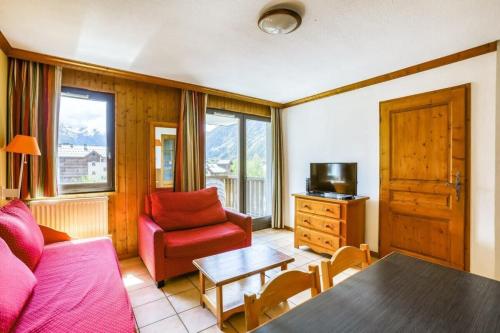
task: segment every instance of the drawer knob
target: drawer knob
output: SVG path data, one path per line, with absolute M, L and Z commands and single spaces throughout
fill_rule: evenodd
M 332 229 L 332 226 L 328 224 L 327 225 L 326 223 L 325 228 Z
M 311 208 L 309 205 L 305 204 L 304 203 L 303 207 L 309 209 Z
M 303 222 L 307 224 L 311 224 L 310 223 L 307 219 L 304 219 Z

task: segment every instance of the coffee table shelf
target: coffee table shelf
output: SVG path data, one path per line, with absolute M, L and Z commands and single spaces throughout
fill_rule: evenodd
M 218 326 L 222 329 L 223 322 L 235 313 L 244 312 L 243 296 L 245 292 L 257 292 L 265 282 L 265 271 L 279 267 L 283 270 L 286 270 L 288 264 L 294 261 L 294 258 L 269 247 L 262 245 L 257 245 L 246 248 L 227 252 L 194 260 L 193 263 L 199 270 L 200 286 L 200 302 L 202 306 L 205 306 L 216 315 Z M 210 280 L 216 287 L 206 290 L 206 279 Z M 227 289 L 225 294 L 223 291 L 223 285 Z

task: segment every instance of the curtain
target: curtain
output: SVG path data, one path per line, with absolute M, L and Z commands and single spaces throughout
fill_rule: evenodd
M 282 110 L 280 109 L 271 107 L 272 146 L 272 192 L 273 190 L 272 199 L 272 228 L 284 228 L 283 212 L 284 174 L 284 163 L 283 140 L 282 117 Z
M 7 142 L 11 141 L 18 134 L 34 136 L 37 140 L 41 151 L 41 156 L 36 157 L 27 155 L 24 170 L 21 192 L 21 199 L 31 199 L 44 196 L 57 196 L 57 171 L 56 166 L 57 150 L 57 130 L 59 97 L 61 89 L 61 68 L 49 65 L 9 58 L 7 109 Z M 8 187 L 17 188 L 17 180 L 19 176 L 21 154 L 7 153 L 7 167 Z
M 174 190 L 182 192 L 193 191 L 201 189 L 205 187 L 205 119 L 207 103 L 207 94 L 184 90 L 183 89 L 181 97 L 181 107 L 177 133 L 177 139 L 175 167 L 175 185 Z

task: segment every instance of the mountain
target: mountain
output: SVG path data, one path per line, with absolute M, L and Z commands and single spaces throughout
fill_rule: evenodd
M 240 142 L 234 139 L 238 137 L 238 125 L 229 125 L 227 126 L 218 126 L 206 134 L 207 149 L 206 153 L 207 161 L 232 160 L 236 157 Z M 78 128 L 70 127 L 60 124 L 59 129 L 59 143 L 64 144 L 102 146 L 106 146 L 106 136 L 102 133 L 96 130 L 90 131 L 86 128 Z M 246 123 L 247 139 L 247 155 L 250 160 L 256 160 L 265 161 L 266 157 L 266 136 L 261 134 L 266 132 L 267 123 L 255 121 L 249 121 Z
M 86 128 L 74 128 L 68 127 L 63 124 L 60 124 L 59 128 L 58 137 L 59 135 L 58 142 L 62 144 L 86 145 L 101 146 L 106 146 L 106 136 L 102 133 L 96 130 L 90 131 Z
M 238 137 L 238 126 L 236 125 L 218 126 L 206 134 L 207 149 L 206 154 L 207 161 L 228 160 L 232 160 L 236 157 L 240 142 L 234 139 Z M 261 134 L 265 132 L 267 123 L 254 121 L 249 121 L 246 123 L 247 139 L 247 155 L 250 160 L 255 159 L 259 159 L 263 161 L 266 159 L 266 136 Z

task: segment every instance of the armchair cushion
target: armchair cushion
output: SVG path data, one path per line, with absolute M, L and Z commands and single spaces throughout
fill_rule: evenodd
M 210 225 L 216 224 L 227 221 L 227 217 L 220 201 L 219 201 L 216 188 L 209 188 L 192 192 L 175 192 L 159 191 L 155 192 L 150 195 L 151 203 L 151 213 L 154 220 L 159 225 L 166 231 L 170 231 L 195 228 Z
M 40 229 L 29 209 L 22 201 L 16 199 L 10 202 L 6 205 L 0 208 L 0 237 L 4 239 L 11 251 L 33 271 L 37 265 L 42 254 L 44 245 L 44 239 Z
M 247 236 L 243 229 L 232 223 L 228 222 L 191 229 L 168 232 L 164 233 L 165 247 L 165 257 L 203 257 L 228 250 L 244 244 Z

